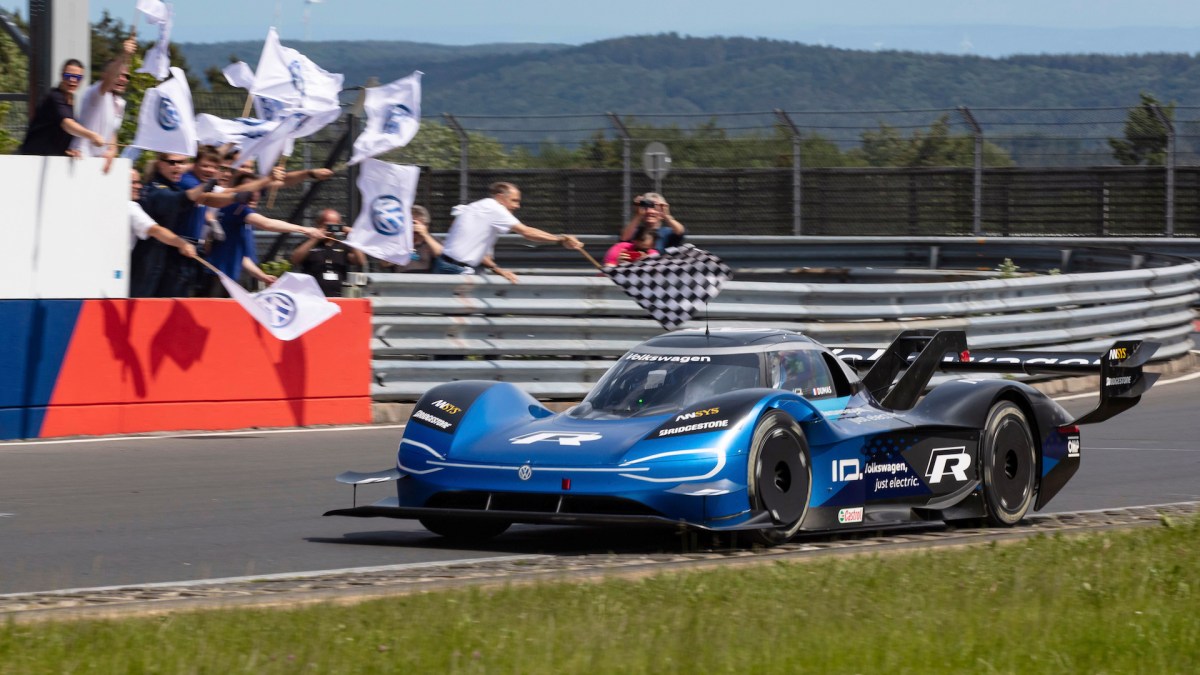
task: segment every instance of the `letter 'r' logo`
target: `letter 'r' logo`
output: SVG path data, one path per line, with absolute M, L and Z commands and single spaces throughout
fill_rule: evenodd
M 936 448 L 932 452 L 926 475 L 929 484 L 936 484 L 941 482 L 946 475 L 952 475 L 954 480 L 962 482 L 968 480 L 966 472 L 971 462 L 971 456 L 965 451 L 965 447 Z
M 557 441 L 560 446 L 580 446 L 582 442 L 600 440 L 602 435 L 589 432 L 563 432 L 547 431 L 527 434 L 510 439 L 511 443 L 520 445 L 531 444 L 539 442 L 550 442 Z

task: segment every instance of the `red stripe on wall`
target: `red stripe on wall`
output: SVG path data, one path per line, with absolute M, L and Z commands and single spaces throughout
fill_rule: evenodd
M 41 437 L 200 429 L 228 429 L 370 422 L 370 306 L 368 300 L 336 300 L 343 312 L 300 338 L 289 342 L 279 341 L 257 324 L 232 300 L 200 299 L 151 299 L 143 300 L 88 300 L 82 308 L 42 428 Z

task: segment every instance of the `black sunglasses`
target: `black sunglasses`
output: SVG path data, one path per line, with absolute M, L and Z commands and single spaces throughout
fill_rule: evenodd
M 187 160 L 171 159 L 173 160 L 161 159 L 157 160 L 171 166 L 177 166 L 185 164 Z

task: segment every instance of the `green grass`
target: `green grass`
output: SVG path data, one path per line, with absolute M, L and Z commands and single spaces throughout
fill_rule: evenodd
M 401 596 L 350 606 L 324 605 L 293 610 L 210 611 L 128 620 L 0 625 L 0 673 L 357 673 L 716 672 L 917 673 L 940 672 L 1068 673 L 1195 673 L 1200 665 L 1200 520 L 1191 519 L 1169 526 L 1076 537 L 1040 537 L 1011 544 L 680 573 L 597 583 L 553 583 Z

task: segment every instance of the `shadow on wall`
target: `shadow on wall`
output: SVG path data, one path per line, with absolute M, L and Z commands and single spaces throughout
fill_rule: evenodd
M 370 307 L 366 300 L 339 300 L 343 313 L 296 340 L 282 343 L 265 331 L 231 300 L 187 299 L 154 299 L 150 300 L 0 301 L 0 335 L 8 345 L 20 345 L 0 358 L 0 365 L 20 378 L 6 378 L 0 386 L 0 438 L 18 438 L 323 424 L 369 423 L 370 419 Z

